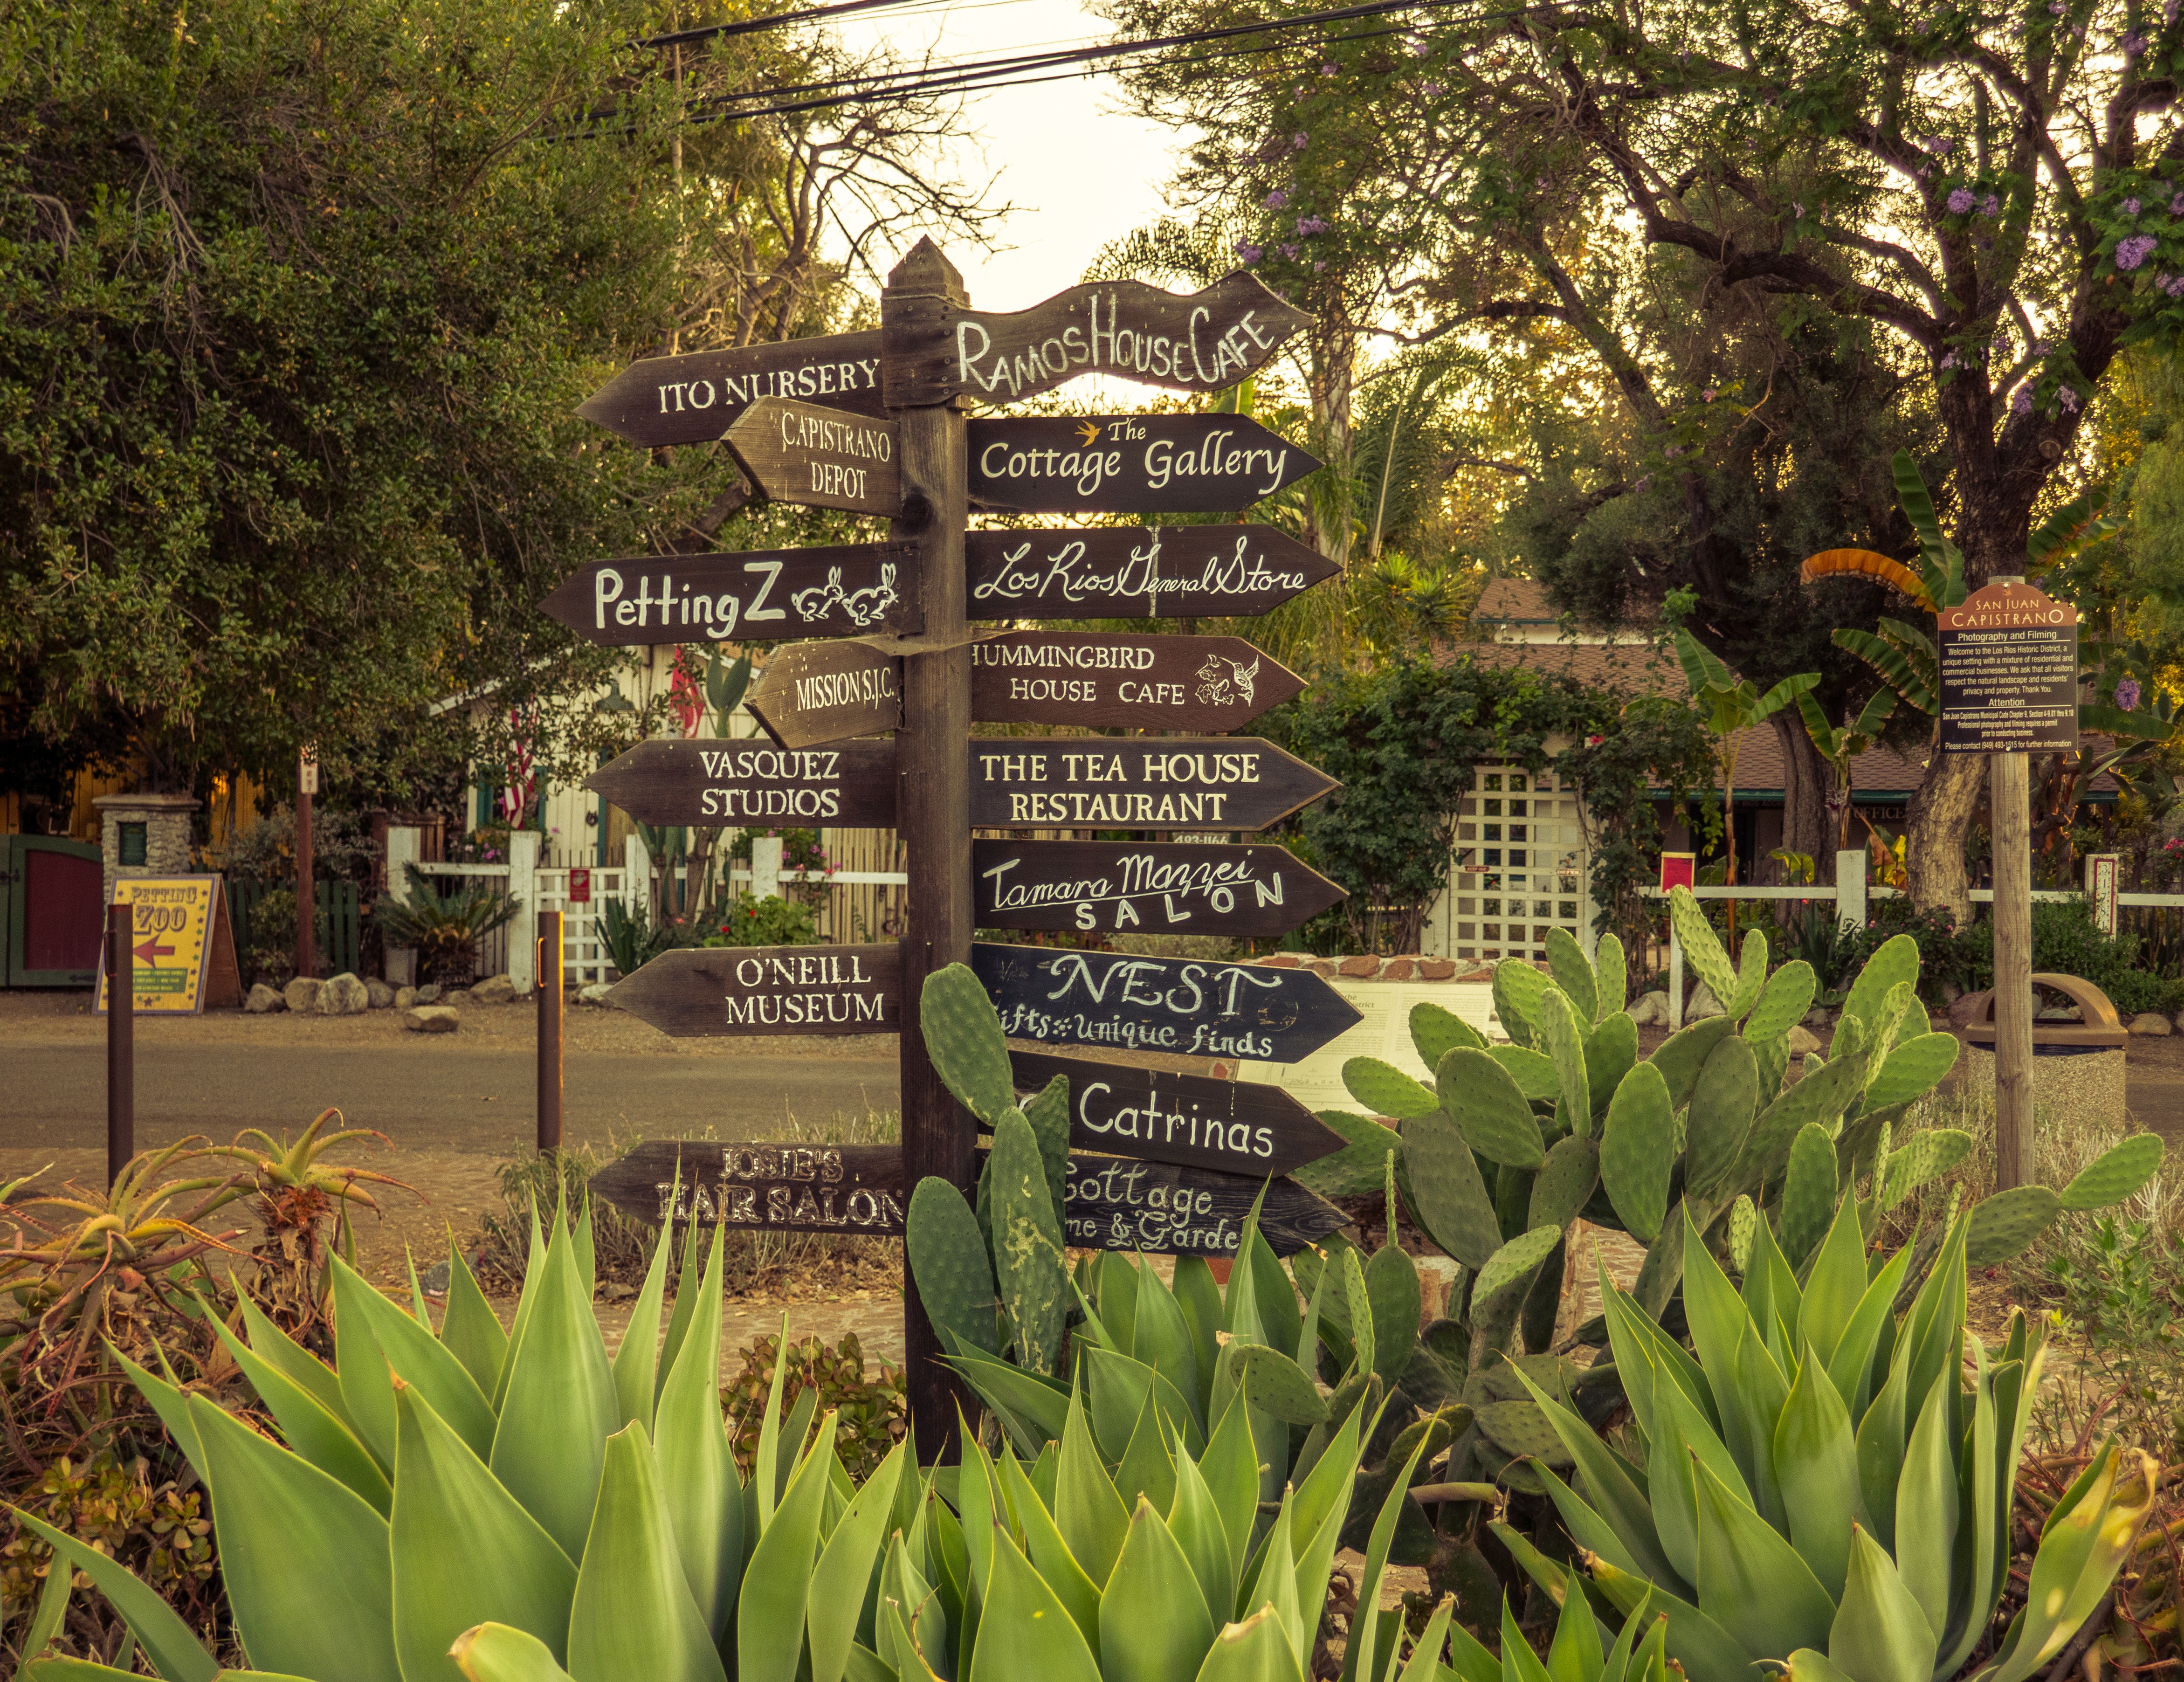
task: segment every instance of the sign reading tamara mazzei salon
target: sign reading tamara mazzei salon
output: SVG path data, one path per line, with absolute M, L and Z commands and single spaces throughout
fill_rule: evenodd
M 2074 752 L 2078 747 L 2078 611 L 2029 584 L 1997 582 L 1973 593 L 1958 607 L 1942 610 L 1937 617 L 1941 716 L 1940 744 L 1943 752 Z

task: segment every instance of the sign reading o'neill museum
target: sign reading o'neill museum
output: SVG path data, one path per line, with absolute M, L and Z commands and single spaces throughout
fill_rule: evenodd
M 1941 610 L 1937 620 L 1941 716 L 1939 744 L 1944 752 L 2073 752 L 2078 748 L 2078 611 L 2029 584 L 1997 582 L 1973 593 L 1958 607 Z

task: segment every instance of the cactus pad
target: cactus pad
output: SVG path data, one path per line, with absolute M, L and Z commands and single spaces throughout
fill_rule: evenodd
M 1540 1042 L 1556 1067 L 1562 1117 L 1573 1132 L 1580 1135 L 1591 1133 L 1591 1088 L 1587 1072 L 1584 1031 L 1580 1026 L 1578 1005 L 1557 987 L 1546 989 L 1540 1000 L 1537 1022 Z
M 1050 1195 L 1057 1211 L 1065 1208 L 1070 1126 L 1068 1079 L 1059 1074 L 1022 1107 L 1038 1141 L 1045 1169 Z
M 1762 1107 L 1772 1103 L 1780 1094 L 1790 1057 L 1786 1035 L 1765 1039 L 1747 1039 L 1754 1052 L 1758 1079 L 1758 1101 Z
M 1496 966 L 1491 989 L 1496 1012 L 1504 1032 L 1519 1046 L 1535 1045 L 1537 1002 L 1548 985 L 1547 979 L 1526 961 L 1509 958 Z
M 1598 1178 L 1599 1145 L 1591 1138 L 1572 1137 L 1561 1139 L 1549 1152 L 1531 1187 L 1528 1227 L 1535 1229 L 1545 1227 L 1565 1228 L 1589 1201 Z
M 1779 1214 L 1780 1246 L 1793 1267 L 1799 1266 L 1826 1234 L 1834 1220 L 1837 1206 L 1838 1166 L 1834 1141 L 1826 1129 L 1817 1122 L 1806 1123 L 1791 1143 Z
M 2021 1252 L 2053 1223 L 2064 1206 L 2057 1194 L 2045 1186 L 2024 1185 L 1995 1194 L 1975 1204 L 1971 1211 L 1965 1252 L 1966 1264 L 1974 1267 L 1994 1265 Z
M 1238 1343 L 1229 1345 L 1228 1356 L 1247 1404 L 1285 1424 L 1311 1426 L 1329 1419 L 1329 1405 L 1305 1371 L 1279 1351 L 1262 1344 Z
M 1723 1000 L 1727 1014 L 1734 1020 L 1742 1020 L 1755 1005 L 1767 980 L 1768 943 L 1763 931 L 1754 928 L 1748 930 L 1744 941 L 1734 998 Z
M 1758 1211 L 1750 1197 L 1739 1196 L 1731 1206 L 1728 1222 L 1728 1237 L 1730 1257 L 1733 1267 L 1740 1275 L 1747 1271 L 1758 1222 Z
M 1751 1131 L 1739 1169 L 1740 1189 L 1752 1189 L 1780 1171 L 1800 1130 L 1808 1123 L 1819 1123 L 1832 1135 L 1846 1108 L 1857 1099 L 1865 1067 L 1862 1056 L 1839 1057 L 1814 1067 L 1809 1063 L 1802 1078 L 1786 1090 L 1762 1112 Z
M 1376 1116 L 1406 1119 L 1427 1114 L 1439 1107 L 1439 1100 L 1430 1089 L 1379 1059 L 1361 1056 L 1350 1059 L 1343 1065 L 1342 1078 L 1354 1100 Z
M 1293 1170 L 1291 1177 L 1326 1197 L 1368 1195 L 1382 1184 L 1387 1153 L 1402 1150 L 1403 1141 L 1396 1133 L 1372 1117 L 1329 1109 L 1316 1112 L 1318 1118 L 1348 1142 L 1342 1150 Z
M 976 1117 L 991 1126 L 1015 1104 L 1011 1071 L 1000 1018 L 983 983 L 967 966 L 953 963 L 928 976 L 919 998 L 919 1030 L 933 1067 L 955 1098 Z
M 1059 1216 L 1048 1191 L 1045 1164 L 1031 1125 L 1020 1111 L 1010 1108 L 997 1118 L 985 1177 L 993 1184 L 991 1208 L 995 1274 L 1002 1303 L 1017 1332 L 1017 1364 L 1042 1373 L 1050 1373 L 1060 1346 L 1069 1295 Z
M 1768 980 L 1744 1025 L 1743 1036 L 1756 1043 L 1785 1035 L 1807 1015 L 1817 990 L 1817 975 L 1809 964 L 1801 959 L 1782 966 Z
M 1880 1207 L 1884 1211 L 1895 1208 L 1914 1190 L 1938 1178 L 1969 1156 L 1975 1142 L 1970 1134 L 1957 1129 L 1931 1128 L 1912 1133 L 1901 1145 L 1878 1159 L 1880 1176 Z M 2068 1188 L 2063 1195 L 2064 1207 L 2071 1207 Z
M 1596 1018 L 1597 1006 L 1593 966 L 1574 936 L 1563 927 L 1550 927 L 1545 945 L 1552 981 L 1563 993 L 1581 1022 L 1588 1027 Z
M 1490 1402 L 1476 1411 L 1475 1422 L 1481 1432 L 1496 1445 L 1513 1456 L 1534 1457 L 1553 1468 L 1566 1468 L 1573 1464 L 1568 1450 L 1539 1406 L 1529 1400 Z
M 990 1354 L 999 1354 L 995 1323 L 996 1286 L 987 1250 L 975 1217 L 958 1189 L 939 1178 L 927 1177 L 913 1190 L 905 1220 L 905 1242 L 914 1281 L 928 1316 L 968 1344 Z
M 1674 1117 L 1666 1083 L 1652 1063 L 1641 1064 L 1620 1083 L 1610 1105 L 1601 1137 L 1600 1177 L 1617 1215 L 1630 1234 L 1648 1245 L 1660 1234 L 1674 1159 Z
M 1918 946 L 1908 934 L 1898 934 L 1886 942 L 1870 957 L 1854 982 L 1844 1004 L 1843 1016 L 1860 1022 L 1867 1028 L 1869 1043 L 1891 989 L 1901 983 L 1915 984 L 1920 968 Z
M 1561 1244 L 1563 1236 L 1560 1228 L 1542 1228 L 1524 1233 L 1500 1247 L 1479 1270 L 1472 1294 L 1474 1305 L 1482 1304 L 1514 1286 L 1526 1283 L 1533 1271 Z
M 1368 1357 L 1371 1367 L 1391 1387 L 1401 1378 L 1417 1346 L 1418 1329 L 1422 1317 L 1423 1294 L 1416 1264 L 1397 1245 L 1390 1242 L 1373 1252 L 1363 1272 L 1374 1326 L 1374 1345 Z
M 1596 951 L 1593 966 L 1595 983 L 1595 1020 L 1602 1022 L 1627 1008 L 1628 996 L 1627 965 L 1624 947 L 1618 936 L 1609 933 L 1601 935 Z
M 1961 1045 L 1953 1033 L 1927 1032 L 1897 1042 L 1866 1088 L 1865 1107 L 1875 1109 L 1907 1102 L 1932 1090 L 1956 1064 Z
M 1544 1052 L 1515 1045 L 1498 1044 L 1489 1048 L 1488 1053 L 1507 1071 L 1527 1100 L 1555 1100 L 1560 1094 L 1559 1076 L 1553 1061 Z
M 1495 1211 L 1472 1150 L 1454 1122 L 1438 1111 L 1407 1123 L 1401 1140 L 1410 1181 L 1410 1200 L 1422 1225 L 1445 1251 L 1474 1269 L 1484 1265 L 1499 1246 L 1502 1235 Z
M 1447 1053 L 1436 1071 L 1436 1087 L 1440 1095 L 1440 1107 L 1455 1122 L 1474 1150 L 1496 1162 L 1522 1168 L 1536 1168 L 1545 1159 L 1540 1127 L 1518 1083 L 1493 1055 L 1461 1046 Z
M 2064 1189 L 2059 1199 L 2062 1209 L 2081 1211 L 2114 1205 L 2137 1192 L 2162 1165 L 2165 1148 L 2159 1135 L 2148 1133 L 2130 1136 L 2083 1168 Z
M 1731 1034 L 1735 1025 L 1726 1016 L 1705 1018 L 1672 1034 L 1647 1060 L 1666 1082 L 1674 1107 L 1680 1109 L 1688 1103 L 1700 1070 L 1716 1046 Z
M 1758 1108 L 1759 1072 L 1757 1055 L 1749 1042 L 1734 1036 L 1721 1039 L 1702 1065 L 1685 1115 L 1686 1184 L 1702 1195 L 1724 1185 L 1736 1169 Z
M 1435 1068 L 1447 1050 L 1463 1044 L 1484 1050 L 1488 1041 L 1468 1022 L 1439 1005 L 1422 1001 L 1412 1006 L 1407 1021 L 1413 1044 L 1422 1063 L 1429 1069 Z
M 1725 1008 L 1736 996 L 1739 976 L 1694 895 L 1681 887 L 1671 889 L 1669 910 L 1673 929 L 1691 972 Z

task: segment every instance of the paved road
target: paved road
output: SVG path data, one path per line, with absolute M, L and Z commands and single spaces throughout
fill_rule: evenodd
M 349 1124 L 381 1128 L 406 1149 L 468 1152 L 502 1157 L 534 1137 L 535 1063 L 526 1044 L 448 1039 L 386 1046 L 150 1043 L 148 1035 L 136 1047 L 138 1144 L 147 1147 L 191 1132 L 226 1138 L 245 1125 L 293 1130 L 328 1104 L 339 1106 Z M 898 1105 L 894 1058 L 783 1056 L 693 1057 L 591 1052 L 566 1061 L 566 1136 L 604 1145 L 609 1134 L 658 1137 L 713 1131 L 719 1138 L 762 1137 L 789 1112 L 807 1122 Z M 102 1145 L 104 1108 L 103 1050 L 88 1041 L 0 1047 L 0 1148 L 47 1150 Z

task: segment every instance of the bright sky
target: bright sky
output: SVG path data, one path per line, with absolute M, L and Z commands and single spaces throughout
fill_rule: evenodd
M 956 148 L 953 172 L 959 181 L 976 184 L 998 174 L 989 201 L 1017 207 L 1000 229 L 1000 249 L 989 256 L 959 247 L 948 253 L 964 274 L 970 301 L 978 308 L 1011 311 L 1028 308 L 1076 282 L 1103 246 L 1163 214 L 1162 190 L 1178 157 L 1177 132 L 1126 113 L 1112 76 L 1070 77 L 967 95 L 967 115 L 976 138 Z M 926 0 L 841 19 L 835 26 L 853 47 L 885 40 L 913 61 L 929 46 L 938 58 L 959 63 L 1107 40 L 1108 26 L 1075 0 Z

